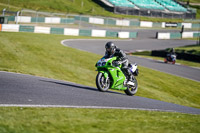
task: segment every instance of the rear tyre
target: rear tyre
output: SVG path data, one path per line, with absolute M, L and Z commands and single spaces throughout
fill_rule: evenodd
M 127 95 L 132 96 L 135 94 L 136 94 L 136 93 L 138 89 L 138 83 L 135 77 L 134 77 L 132 82 L 136 85 L 134 86 L 127 86 L 127 89 L 124 91 Z
M 108 90 L 110 86 L 110 81 L 109 76 L 107 80 L 105 78 L 103 74 L 104 73 L 98 73 L 96 77 L 96 85 L 98 90 L 102 92 L 104 92 Z

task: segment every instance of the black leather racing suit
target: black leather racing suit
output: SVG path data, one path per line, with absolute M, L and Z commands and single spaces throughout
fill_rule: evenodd
M 122 68 L 121 68 L 123 73 L 124 73 L 128 80 L 128 81 L 131 80 L 131 73 L 128 67 L 129 62 L 127 57 L 125 53 L 123 52 L 125 51 L 123 51 L 118 48 L 116 48 L 115 52 L 112 54 L 111 54 L 107 52 L 105 52 L 105 56 L 104 57 L 106 58 L 115 57 L 113 56 L 117 57 L 117 61 L 121 62 L 122 64 Z

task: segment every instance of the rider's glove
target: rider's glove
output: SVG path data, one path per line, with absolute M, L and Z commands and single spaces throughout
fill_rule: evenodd
M 119 61 L 114 61 L 114 65 L 117 66 L 118 66 L 122 63 Z

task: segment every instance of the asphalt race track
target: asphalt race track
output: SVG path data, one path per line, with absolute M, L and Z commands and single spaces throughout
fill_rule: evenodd
M 157 111 L 176 112 L 196 114 L 200 114 L 200 109 L 193 108 L 155 100 L 136 96 L 127 96 L 126 94 L 114 92 L 106 92 L 104 93 L 100 92 L 95 88 L 76 84 L 68 82 L 51 79 L 39 77 L 28 75 L 4 72 L 0 72 L 0 106 L 6 107 L 9 106 L 40 107 L 38 106 L 47 107 L 62 107 L 85 108 L 109 108 L 132 109 L 146 110 Z
M 96 40 L 66 40 L 62 42 L 63 45 L 72 47 L 78 49 L 94 53 L 102 55 L 104 55 L 105 51 L 105 43 L 108 41 L 112 41 L 120 48 L 125 51 L 130 51 L 145 50 L 149 50 L 162 49 L 175 47 L 189 45 L 193 45 L 197 42 L 190 40 L 166 40 L 148 39 L 144 39 L 124 40 L 98 40 L 94 39 Z M 166 64 L 160 61 L 151 60 L 149 59 L 141 58 L 134 56 L 128 56 L 128 57 L 131 62 L 135 62 L 139 65 L 157 70 L 167 73 L 186 78 L 197 81 L 200 81 L 200 69 L 186 66 L 178 65 Z

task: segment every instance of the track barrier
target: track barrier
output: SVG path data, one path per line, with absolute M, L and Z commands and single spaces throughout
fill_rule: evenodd
M 90 30 L 84 29 L 66 28 L 60 28 L 50 27 L 34 26 L 30 26 L 14 24 L 2 24 L 2 31 L 13 32 L 29 32 L 36 33 L 53 34 L 67 35 L 76 36 L 83 36 L 100 37 L 110 37 L 127 38 L 137 38 L 138 34 L 137 32 L 129 32 L 123 31 L 125 32 L 119 32 L 107 30 L 100 30 L 94 29 Z
M 179 32 L 175 32 L 161 33 L 157 33 L 156 38 L 159 39 L 176 39 L 187 38 L 191 38 L 200 37 L 200 32 L 196 31 L 191 31 L 189 32 L 181 32 L 183 33 Z

